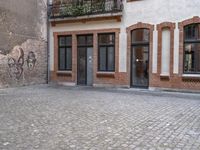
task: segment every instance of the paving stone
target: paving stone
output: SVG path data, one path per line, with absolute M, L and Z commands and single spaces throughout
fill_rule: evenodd
M 167 150 L 192 149 L 196 150 L 200 149 L 200 95 L 196 94 L 173 93 L 126 90 L 120 89 L 105 89 L 97 88 L 75 87 L 49 86 L 44 85 L 40 86 L 35 86 L 0 90 L 0 150 L 35 150 L 33 149 L 43 150 L 104 150 L 110 149 L 117 150 L 130 150 L 134 149 L 143 150 Z

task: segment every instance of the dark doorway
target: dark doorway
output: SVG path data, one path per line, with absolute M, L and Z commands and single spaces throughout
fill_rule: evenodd
M 131 86 L 134 87 L 148 88 L 149 84 L 149 36 L 149 30 L 147 29 L 137 29 L 132 31 L 131 56 Z
M 77 50 L 78 57 L 77 68 L 77 81 L 78 85 L 86 85 L 91 86 L 93 83 L 93 36 L 91 35 L 78 35 L 77 38 L 78 45 Z

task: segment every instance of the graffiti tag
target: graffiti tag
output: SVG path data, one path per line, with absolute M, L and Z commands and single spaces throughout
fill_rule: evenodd
M 10 55 L 9 53 L 8 60 L 9 73 L 11 77 L 17 80 L 19 80 L 21 78 L 24 68 L 23 70 L 24 60 L 24 52 L 22 48 L 18 47 L 14 48 L 12 52 L 11 53 Z

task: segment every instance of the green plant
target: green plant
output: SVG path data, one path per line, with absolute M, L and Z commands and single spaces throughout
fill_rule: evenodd
M 71 16 L 72 14 L 72 9 L 73 9 L 72 5 L 65 5 L 67 6 L 63 6 L 60 11 L 60 14 L 64 16 Z
M 79 5 L 74 5 L 73 7 L 72 14 L 75 16 L 79 16 L 88 14 L 90 11 L 90 5 L 86 3 L 87 4 Z
M 78 16 L 90 14 L 91 12 L 95 13 L 96 12 L 103 12 L 105 9 L 105 3 L 103 2 L 99 2 L 92 6 L 91 5 L 90 3 L 85 3 L 82 5 L 73 4 L 71 5 L 65 5 L 60 8 L 60 15 L 67 16 Z

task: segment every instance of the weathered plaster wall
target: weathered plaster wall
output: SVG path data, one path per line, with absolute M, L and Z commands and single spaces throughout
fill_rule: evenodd
M 46 24 L 47 20 L 47 11 L 46 0 L 20 0 L 19 2 L 15 0 L 1 0 L 0 3 L 0 88 L 3 87 L 18 86 L 31 84 L 42 83 L 46 83 L 47 79 L 47 32 L 47 28 Z

